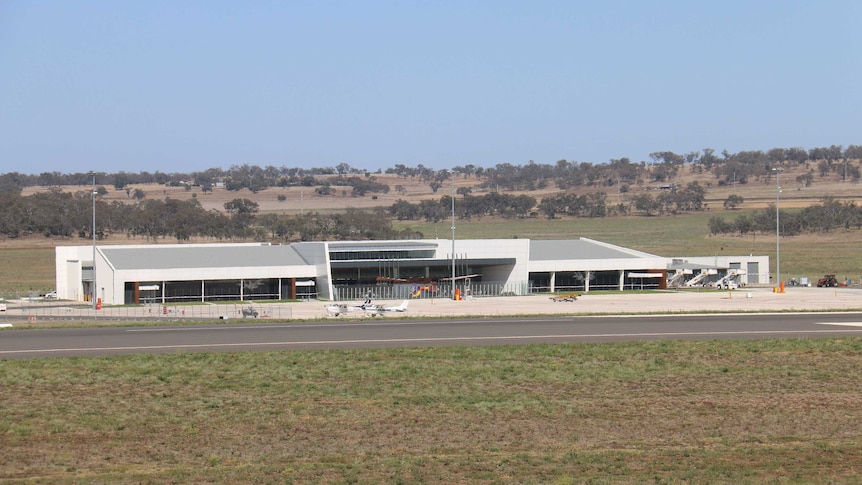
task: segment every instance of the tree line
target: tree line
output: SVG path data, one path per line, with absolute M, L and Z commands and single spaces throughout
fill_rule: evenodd
M 71 193 L 55 189 L 27 196 L 15 191 L 0 192 L 0 232 L 10 238 L 29 236 L 92 238 L 94 229 L 98 239 L 119 235 L 157 240 L 168 238 L 183 241 L 193 238 L 220 240 L 247 239 L 286 242 L 308 240 L 406 239 L 423 237 L 422 233 L 406 229 L 399 232 L 392 227 L 392 220 L 422 220 L 433 222 L 448 220 L 452 215 L 461 220 L 494 216 L 509 218 L 533 217 L 541 213 L 550 220 L 562 215 L 573 217 L 602 217 L 632 214 L 650 215 L 703 210 L 704 190 L 696 181 L 683 188 L 663 191 L 655 197 L 645 193 L 633 198 L 629 205 L 619 204 L 609 206 L 604 191 L 581 195 L 560 194 L 547 197 L 539 204 L 532 196 L 491 193 L 480 196 L 464 194 L 459 201 L 448 195 L 436 200 L 424 200 L 414 204 L 401 200 L 388 207 L 369 212 L 349 209 L 342 213 L 325 215 L 314 212 L 297 216 L 278 214 L 259 214 L 259 204 L 246 198 L 236 198 L 224 204 L 224 212 L 203 209 L 198 199 L 139 200 L 135 203 L 109 202 L 99 199 L 107 191 L 101 186 L 94 196 L 92 191 Z M 801 210 L 779 212 L 780 232 L 785 235 L 795 235 L 807 232 L 826 232 L 841 228 L 845 230 L 862 228 L 862 210 L 852 202 L 844 203 L 827 196 L 820 203 Z M 708 223 L 711 234 L 773 233 L 777 225 L 774 206 L 729 220 L 719 216 L 711 217 Z M 93 209 L 97 215 L 93 229 Z
M 719 185 L 742 184 L 761 177 L 780 165 L 787 167 L 805 166 L 808 170 L 796 180 L 809 186 L 819 178 L 836 176 L 845 181 L 857 182 L 862 178 L 859 163 L 862 158 L 862 145 L 832 146 L 807 149 L 798 147 L 732 152 L 725 150 L 719 154 L 711 148 L 680 154 L 670 151 L 657 151 L 649 154 L 649 160 L 634 162 L 628 158 L 612 159 L 605 163 L 583 162 L 560 160 L 553 164 L 540 164 L 531 161 L 524 165 L 502 163 L 486 168 L 472 164 L 437 170 L 418 164 L 415 168 L 402 164 L 372 173 L 341 163 L 333 167 L 312 168 L 236 165 L 226 169 L 215 168 L 187 173 L 142 172 L 138 173 L 72 173 L 46 172 L 36 175 L 11 172 L 0 175 L 0 190 L 13 190 L 31 186 L 112 186 L 119 190 L 135 184 L 150 184 L 199 186 L 205 193 L 220 183 L 229 191 L 248 189 L 254 193 L 270 187 L 315 187 L 324 193 L 330 192 L 335 185 L 350 186 L 352 196 L 389 192 L 390 187 L 375 180 L 375 174 L 393 174 L 403 178 L 420 179 L 435 192 L 455 176 L 478 179 L 480 188 L 498 191 L 530 191 L 543 189 L 553 184 L 562 191 L 577 187 L 615 187 L 622 192 L 633 186 L 668 183 L 674 179 L 682 166 L 688 165 L 698 172 L 711 175 Z
M 422 237 L 421 233 L 408 230 L 396 231 L 392 226 L 391 220 L 422 220 L 438 223 L 453 216 L 461 220 L 488 217 L 521 218 L 537 216 L 539 212 L 552 219 L 562 215 L 578 217 L 602 217 L 628 214 L 637 209 L 644 215 L 653 215 L 653 211 L 668 212 L 702 210 L 704 192 L 695 181 L 687 188 L 664 192 L 654 199 L 648 194 L 634 198 L 633 208 L 621 205 L 609 207 L 605 192 L 582 195 L 564 194 L 547 197 L 539 204 L 533 196 L 504 194 L 493 192 L 479 196 L 465 194 L 453 205 L 453 196 L 444 196 L 437 200 L 425 200 L 415 203 L 400 200 L 389 207 L 369 212 L 350 209 L 343 213 L 323 215 L 314 212 L 297 216 L 278 214 L 259 214 L 259 204 L 246 198 L 236 198 L 224 204 L 224 211 L 205 210 L 196 198 L 186 200 L 170 199 L 138 200 L 132 203 L 101 200 L 107 191 L 103 186 L 94 191 L 65 192 L 57 188 L 23 197 L 18 191 L 0 192 L 0 230 L 4 236 L 12 238 L 31 236 L 92 238 L 94 228 L 98 239 L 116 234 L 155 240 L 170 238 L 182 241 L 197 238 L 220 240 L 241 239 L 288 241 L 330 239 L 393 239 Z M 92 218 L 93 210 L 97 214 L 95 229 Z
M 712 216 L 708 223 L 711 235 L 728 234 L 736 234 L 741 235 L 763 233 L 775 233 L 778 229 L 782 235 L 791 236 L 807 233 L 826 233 L 837 229 L 846 230 L 862 228 L 862 209 L 853 202 L 840 202 L 830 196 L 824 198 L 821 203 L 798 210 L 791 211 L 777 210 L 774 204 L 768 207 L 750 214 L 739 215 L 734 220 L 728 220 L 720 216 Z
M 474 196 L 466 194 L 453 205 L 453 196 L 443 196 L 438 200 L 424 200 L 414 203 L 400 200 L 390 206 L 386 212 L 388 216 L 400 221 L 407 220 L 424 220 L 428 222 L 438 222 L 451 218 L 454 210 L 455 217 L 462 220 L 480 219 L 487 216 L 500 216 L 506 218 L 527 217 L 535 206 L 537 202 L 535 198 L 527 195 L 517 195 L 494 193 L 489 193 L 482 196 Z
M 422 238 L 421 233 L 408 230 L 398 231 L 393 228 L 390 220 L 378 213 L 371 213 L 349 209 L 344 213 L 324 215 L 314 212 L 297 216 L 270 214 L 259 215 L 259 205 L 248 199 L 235 199 L 224 204 L 225 212 L 204 209 L 196 199 L 142 200 L 132 204 L 115 201 L 109 203 L 93 196 L 92 191 L 71 193 L 55 189 L 25 197 L 15 191 L 0 191 L 0 230 L 3 236 L 14 238 L 35 235 L 50 237 L 73 237 L 92 239 L 94 230 L 97 239 L 120 235 L 143 238 L 154 241 L 167 238 L 183 241 L 193 238 L 220 240 L 270 240 L 282 242 L 329 239 L 395 239 Z M 94 229 L 92 215 L 94 210 L 96 215 Z
M 454 216 L 462 220 L 486 217 L 518 218 L 543 216 L 551 220 L 560 217 L 604 217 L 635 214 L 650 216 L 703 210 L 706 188 L 697 181 L 680 188 L 672 182 L 682 166 L 720 178 L 718 184 L 747 183 L 752 179 L 773 176 L 775 168 L 802 165 L 809 169 L 796 180 L 809 184 L 817 177 L 835 176 L 858 183 L 862 147 L 853 144 L 845 148 L 834 146 L 806 150 L 797 148 L 715 154 L 711 149 L 680 155 L 670 151 L 650 153 L 651 162 L 634 163 L 625 158 L 599 164 L 561 160 L 552 165 L 531 163 L 521 166 L 506 163 L 487 168 L 467 164 L 446 171 L 398 164 L 385 172 L 402 177 L 420 177 L 435 192 L 456 177 L 481 179 L 479 187 L 490 191 L 483 196 L 474 196 L 470 187 L 459 187 L 455 194 L 413 203 L 402 200 L 373 212 L 353 211 L 330 215 L 311 213 L 299 216 L 258 214 L 257 202 L 238 198 L 224 204 L 225 212 L 204 210 L 198 200 L 146 200 L 140 188 L 132 195 L 128 184 L 198 185 L 205 191 L 220 182 L 229 190 L 298 185 L 312 187 L 321 195 L 333 194 L 337 187 L 350 187 L 352 197 L 389 192 L 389 186 L 378 181 L 376 176 L 343 163 L 331 168 L 280 168 L 245 165 L 188 174 L 138 173 L 99 174 L 95 173 L 23 175 L 14 171 L 0 175 L 0 233 L 10 238 L 38 234 L 48 236 L 92 238 L 92 183 L 96 181 L 96 234 L 98 238 L 120 234 L 151 239 L 174 238 L 180 242 L 191 238 L 276 240 L 355 239 L 387 239 L 422 237 L 418 233 L 394 231 L 391 219 L 438 222 L 452 217 L 454 195 L 461 197 L 454 206 Z M 822 204 L 781 218 L 783 234 L 860 227 L 857 206 L 826 199 Z M 712 234 L 766 232 L 775 224 L 768 210 L 749 216 L 743 215 L 733 221 L 713 217 L 709 223 Z M 656 192 L 642 191 L 620 203 L 610 204 L 603 187 L 614 187 L 618 193 L 626 193 L 632 185 L 642 185 L 655 182 L 663 189 Z M 125 190 L 134 203 L 102 201 L 101 196 L 107 193 L 104 182 Z M 531 191 L 545 188 L 554 183 L 563 193 L 546 196 L 539 202 L 531 195 L 511 195 L 504 191 Z M 20 194 L 27 185 L 45 185 L 56 188 L 25 197 Z M 743 202 L 741 197 L 732 194 L 725 202 L 725 208 L 734 208 Z M 87 189 L 74 193 L 60 191 L 59 185 L 81 185 Z M 570 190 L 577 187 L 593 187 L 587 193 L 577 194 Z M 403 192 L 403 186 L 396 185 L 396 192 Z
M 439 222 L 452 216 L 452 210 L 457 219 L 467 220 L 489 216 L 499 216 L 505 218 L 515 218 L 536 217 L 540 214 L 549 219 L 555 219 L 562 216 L 590 218 L 625 215 L 643 215 L 648 216 L 680 213 L 703 210 L 706 191 L 696 180 L 683 188 L 671 187 L 655 196 L 649 193 L 640 194 L 625 203 L 608 204 L 607 193 L 602 191 L 583 194 L 563 193 L 546 196 L 539 202 L 532 196 L 522 194 L 517 196 L 509 194 L 493 192 L 477 197 L 463 192 L 462 197 L 452 206 L 452 196 L 443 196 L 437 200 L 424 200 L 414 203 L 400 200 L 388 208 L 388 215 L 398 220 L 424 220 L 428 222 Z

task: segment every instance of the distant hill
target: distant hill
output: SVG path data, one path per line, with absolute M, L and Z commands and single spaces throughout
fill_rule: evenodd
M 471 195 L 481 195 L 495 191 L 492 187 L 482 187 L 488 181 L 474 176 L 459 176 L 454 180 L 445 181 L 434 191 L 430 183 L 418 177 L 383 174 L 373 174 L 375 182 L 389 186 L 389 193 L 369 193 L 360 197 L 351 196 L 352 186 L 331 185 L 331 195 L 319 195 L 315 186 L 299 187 L 273 187 L 253 192 L 247 189 L 230 190 L 217 186 L 206 192 L 195 186 L 175 186 L 155 184 L 133 184 L 119 190 L 106 186 L 107 193 L 99 198 L 107 202 L 137 203 L 134 192 L 140 189 L 145 200 L 162 200 L 168 198 L 180 200 L 196 199 L 204 209 L 225 212 L 225 203 L 238 198 L 246 198 L 259 204 L 260 213 L 298 214 L 313 211 L 328 213 L 352 208 L 367 209 L 390 206 L 400 200 L 415 203 L 422 200 L 437 200 L 456 191 L 471 190 Z M 500 192 L 514 195 L 527 194 L 541 201 L 542 197 L 562 193 L 584 194 L 594 192 L 606 192 L 609 204 L 629 201 L 639 193 L 659 193 L 661 185 L 683 187 L 694 180 L 706 189 L 706 203 L 709 210 L 724 210 L 723 203 L 732 193 L 743 197 L 742 209 L 762 208 L 774 203 L 776 198 L 776 179 L 765 175 L 750 177 L 747 183 L 723 184 L 713 174 L 700 172 L 691 166 L 683 166 L 674 178 L 663 183 L 629 184 L 625 193 L 618 186 L 575 186 L 562 191 L 552 183 L 538 190 L 500 190 Z M 796 178 L 810 173 L 810 169 L 802 165 L 785 170 L 780 176 L 781 187 L 780 202 L 782 208 L 804 207 L 820 201 L 824 196 L 832 196 L 841 201 L 862 203 L 862 192 L 858 183 L 841 181 L 839 174 L 831 173 L 824 177 L 815 175 L 809 186 Z M 47 191 L 49 187 L 25 187 L 22 196 Z M 70 192 L 90 190 L 81 186 L 62 186 L 54 189 Z M 322 183 L 338 175 L 319 175 L 314 178 Z

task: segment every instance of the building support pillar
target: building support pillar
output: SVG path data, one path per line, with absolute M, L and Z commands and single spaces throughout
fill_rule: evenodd
M 297 299 L 296 298 L 296 278 L 288 278 L 288 285 L 289 283 L 288 292 L 288 299 L 293 300 Z
M 553 271 L 550 274 L 550 292 L 553 293 L 555 292 L 555 281 L 556 273 L 557 272 Z

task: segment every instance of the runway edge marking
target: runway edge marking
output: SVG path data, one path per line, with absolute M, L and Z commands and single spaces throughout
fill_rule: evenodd
M 846 326 L 851 327 L 862 327 L 862 322 L 815 322 L 815 324 L 820 325 Z

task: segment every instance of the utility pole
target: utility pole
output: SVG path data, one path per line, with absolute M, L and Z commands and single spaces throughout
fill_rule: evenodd
M 777 167 L 772 169 L 776 174 L 776 277 L 777 291 L 781 292 L 780 252 L 780 212 L 779 208 L 781 187 L 780 186 L 780 173 L 782 169 Z
M 97 310 L 97 292 L 96 265 L 96 195 L 97 193 L 95 179 L 95 172 L 91 172 L 93 178 L 92 197 L 92 239 L 93 243 L 92 252 L 93 265 L 92 270 L 92 307 L 94 311 Z
M 451 200 L 452 224 L 451 228 L 452 234 L 452 256 L 451 254 L 452 271 L 451 275 L 452 281 L 452 299 L 454 300 L 456 296 L 455 291 L 455 279 L 456 275 L 455 258 L 455 232 L 456 228 L 455 223 L 455 197 L 456 193 L 455 176 L 455 172 L 450 172 L 452 175 L 452 202 Z

